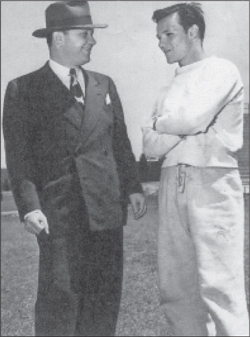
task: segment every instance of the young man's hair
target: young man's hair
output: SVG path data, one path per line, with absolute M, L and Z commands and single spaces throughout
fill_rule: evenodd
M 162 19 L 174 13 L 178 13 L 179 17 L 179 21 L 180 25 L 182 25 L 186 33 L 189 28 L 195 24 L 199 27 L 199 35 L 202 42 L 203 42 L 205 34 L 205 26 L 204 13 L 201 7 L 201 4 L 194 2 L 190 2 L 192 3 L 182 3 L 173 5 L 163 9 L 157 10 L 153 13 L 153 15 L 152 20 L 157 23 Z

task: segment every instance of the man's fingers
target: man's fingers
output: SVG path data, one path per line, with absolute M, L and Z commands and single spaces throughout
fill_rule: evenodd
M 46 234 L 49 234 L 49 230 L 48 226 L 45 226 L 45 230 Z
M 44 229 L 47 234 L 49 234 L 49 228 L 46 216 L 41 212 L 35 213 L 36 212 L 29 214 L 27 218 L 24 221 L 25 229 L 29 232 L 33 234 L 37 235 Z
M 134 215 L 137 213 L 137 204 L 133 202 L 131 202 L 132 207 Z
M 140 204 L 138 203 L 139 210 L 138 208 L 138 210 L 136 214 L 135 213 L 135 218 L 137 219 L 141 217 L 145 214 L 147 210 L 146 203 L 144 202 L 140 203 Z
M 47 219 L 44 215 L 43 218 L 40 223 L 42 224 L 44 229 L 47 235 L 48 233 L 49 235 L 49 228 Z
M 146 203 L 144 195 L 140 193 L 134 193 L 129 196 L 130 200 L 133 210 L 134 214 L 134 218 L 137 219 L 141 217 L 145 214 L 146 210 Z
M 44 226 L 38 222 L 36 223 L 28 221 L 27 220 L 24 224 L 24 228 L 29 232 L 33 234 L 36 234 L 37 235 L 43 230 Z
M 137 219 L 141 217 L 146 213 L 147 209 L 145 200 L 144 198 L 142 199 L 138 199 L 136 203 L 137 207 L 137 211 L 134 214 L 135 219 Z
M 136 211 L 134 215 L 137 217 L 140 216 L 141 212 L 142 214 L 143 208 L 143 204 L 139 201 L 137 201 L 136 206 Z

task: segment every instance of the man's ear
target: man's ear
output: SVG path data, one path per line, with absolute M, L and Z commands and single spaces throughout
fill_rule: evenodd
M 189 34 L 190 39 L 195 40 L 193 39 L 199 38 L 199 27 L 195 24 L 191 26 L 188 31 L 188 36 Z
M 64 44 L 64 36 L 63 32 L 59 31 L 58 32 L 54 32 L 53 34 L 53 38 L 55 42 L 55 45 L 59 48 L 63 46 Z

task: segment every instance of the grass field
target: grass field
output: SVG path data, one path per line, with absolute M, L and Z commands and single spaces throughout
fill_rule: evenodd
M 124 248 L 125 252 L 124 265 L 124 279 L 122 300 L 116 335 L 121 336 L 170 336 L 164 317 L 159 307 L 159 302 L 157 286 L 156 259 L 157 206 L 154 199 L 149 202 L 147 215 L 137 222 L 133 219 L 131 209 L 129 211 L 129 221 L 124 230 Z M 34 317 L 33 308 L 36 296 L 38 261 L 38 249 L 35 237 L 25 231 L 19 221 L 17 216 L 1 216 L 2 267 L 1 328 L 1 336 L 34 336 Z M 249 283 L 249 194 L 246 199 L 246 241 L 245 250 L 246 284 L 248 290 Z M 2 211 L 6 210 L 2 206 Z
M 1 212 L 9 212 L 15 210 L 16 210 L 16 206 L 13 197 L 12 192 L 8 191 L 6 192 L 1 192 L 3 193 L 3 197 L 1 203 Z

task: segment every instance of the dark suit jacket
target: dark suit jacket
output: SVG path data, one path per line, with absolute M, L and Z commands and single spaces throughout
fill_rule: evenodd
M 127 134 L 121 103 L 113 81 L 105 75 L 83 70 L 85 78 L 86 92 L 86 107 L 84 113 L 70 92 L 53 72 L 47 63 L 39 70 L 11 81 L 8 85 L 4 101 L 3 128 L 5 140 L 7 167 L 11 182 L 13 192 L 21 220 L 26 213 L 36 209 L 41 209 L 48 217 L 51 209 L 52 214 L 61 214 L 67 212 L 67 205 L 59 206 L 63 195 L 71 190 L 72 196 L 77 185 L 72 186 L 72 179 L 77 177 L 80 192 L 83 197 L 87 211 L 91 230 L 112 229 L 123 225 L 126 218 L 128 195 L 142 191 L 138 178 L 135 160 Z M 106 94 L 110 96 L 111 103 L 107 105 Z M 50 219 L 63 219 L 58 217 Z

